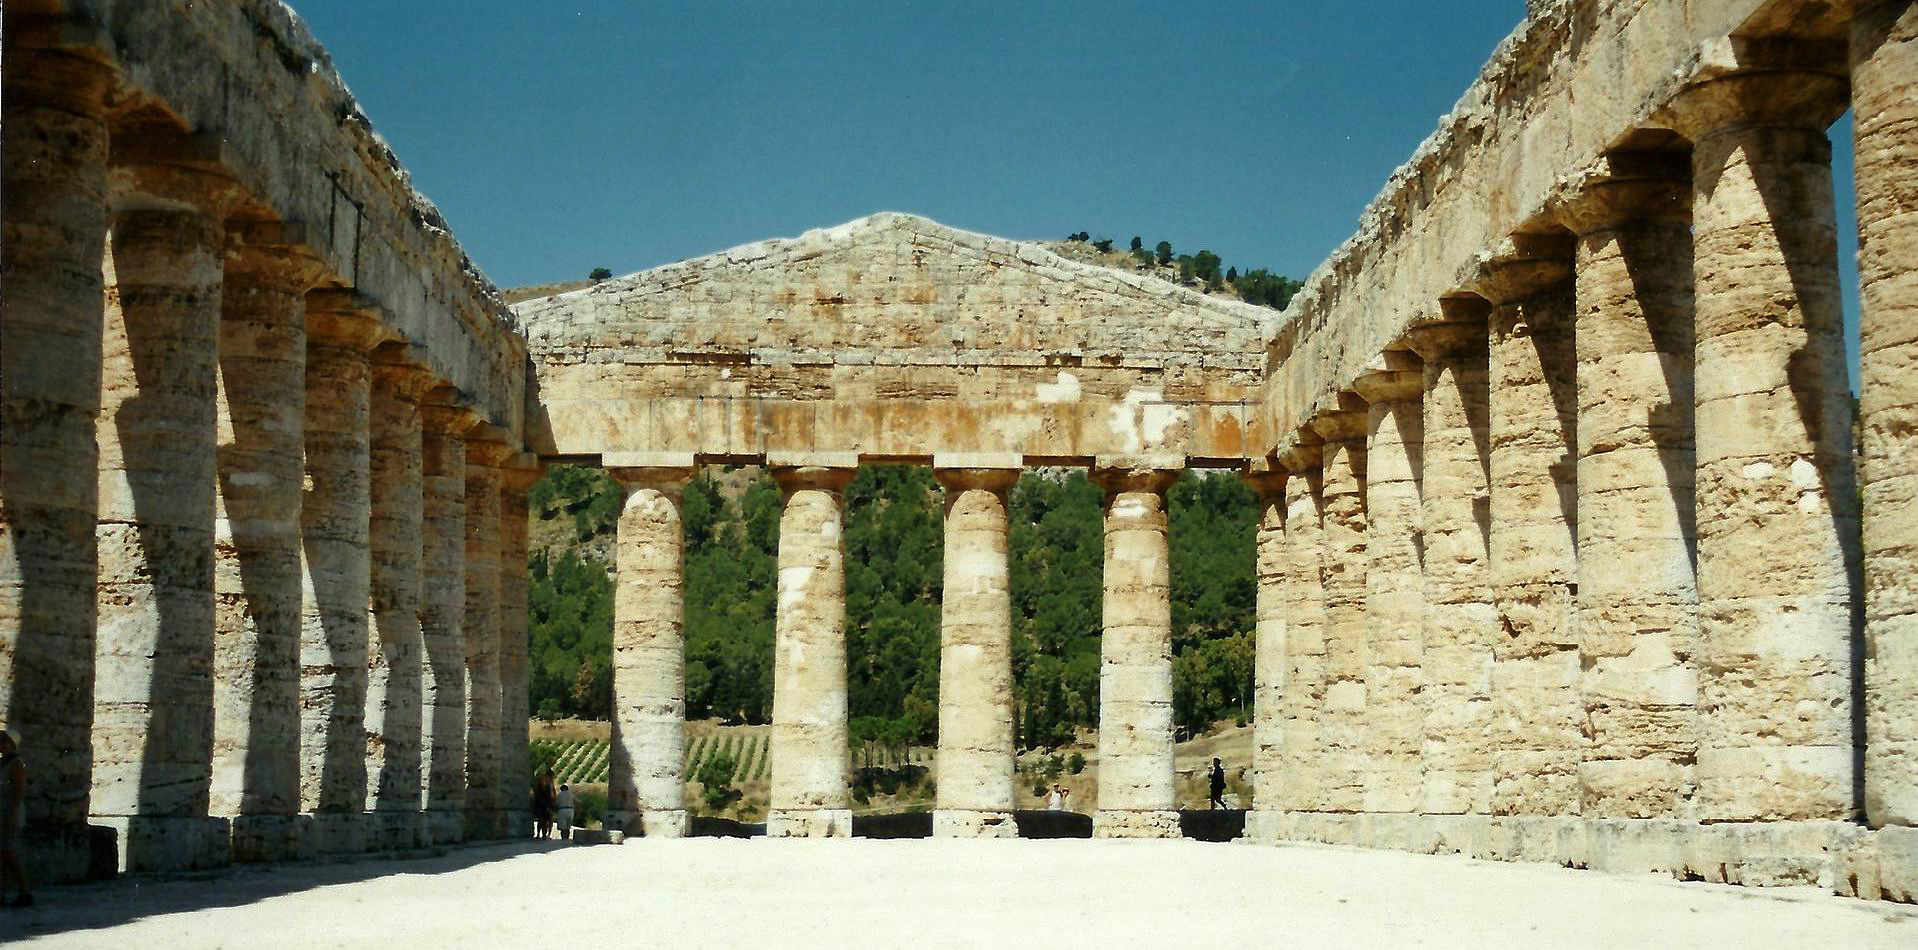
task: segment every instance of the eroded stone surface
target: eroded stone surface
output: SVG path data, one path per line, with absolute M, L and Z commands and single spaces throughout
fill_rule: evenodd
M 608 809 L 610 825 L 640 832 L 648 815 L 684 811 L 684 737 L 683 532 L 679 509 L 682 486 L 693 470 L 686 468 L 613 469 L 627 494 L 619 522 L 616 568 L 613 669 L 614 714 Z
M 1178 473 L 1139 466 L 1096 468 L 1092 474 L 1105 492 L 1099 751 L 1099 811 L 1095 818 L 1095 833 L 1106 837 L 1160 824 L 1143 816 L 1166 813 L 1175 807 L 1169 543 L 1165 493 Z
M 981 837 L 1017 835 L 1009 816 L 1014 804 L 1014 756 L 1011 595 L 1009 585 L 1008 495 L 1019 475 L 1018 469 L 940 468 L 934 472 L 946 492 L 941 615 L 941 641 L 935 833 Z
M 848 784 L 850 776 L 844 618 L 844 567 L 841 540 L 841 491 L 852 478 L 854 469 L 799 465 L 773 469 L 785 498 L 779 537 L 770 800 L 769 836 L 850 837 L 851 831 Z

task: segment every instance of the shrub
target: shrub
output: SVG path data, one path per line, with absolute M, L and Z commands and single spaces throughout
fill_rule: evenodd
M 595 790 L 577 788 L 573 789 L 575 804 L 575 826 L 583 828 L 590 827 L 603 821 L 606 812 L 607 800 L 607 793 Z
M 724 807 L 735 795 L 729 783 L 737 764 L 729 751 L 721 751 L 706 758 L 695 774 L 695 780 L 701 784 L 705 801 L 709 809 L 716 811 Z
M 1109 238 L 1100 238 L 1092 243 L 1095 248 L 1102 253 L 1110 252 L 1112 248 L 1113 240 Z
M 1031 789 L 1032 793 L 1035 797 L 1044 797 L 1048 789 L 1047 783 L 1042 780 L 1035 781 Z
M 1059 755 L 1055 754 L 1048 757 L 1046 761 L 1045 776 L 1048 780 L 1056 780 L 1060 775 L 1064 767 L 1063 759 Z
M 605 267 L 597 267 L 592 270 L 589 275 L 589 279 L 597 281 L 608 279 L 612 276 L 611 271 Z
M 1081 773 L 1086 765 L 1086 761 L 1082 753 L 1074 751 L 1067 760 L 1067 768 L 1070 773 L 1076 775 Z

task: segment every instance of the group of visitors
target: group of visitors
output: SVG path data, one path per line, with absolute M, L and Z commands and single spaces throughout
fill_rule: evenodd
M 543 770 L 533 788 L 532 807 L 535 823 L 535 837 L 541 839 L 553 839 L 556 821 L 560 841 L 569 841 L 575 812 L 575 797 L 568 784 L 559 784 L 556 791 L 551 770 Z
M 1208 772 L 1209 786 L 1209 809 L 1223 809 L 1227 807 L 1223 797 L 1227 787 L 1225 771 L 1219 758 L 1215 757 Z M 1046 805 L 1048 811 L 1064 811 L 1066 798 L 1071 794 L 1070 790 L 1055 782 L 1046 794 Z

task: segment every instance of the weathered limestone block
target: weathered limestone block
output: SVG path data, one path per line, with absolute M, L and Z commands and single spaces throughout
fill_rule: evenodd
M 1256 841 L 1276 841 L 1275 816 L 1284 810 L 1291 779 L 1286 770 L 1289 751 L 1286 740 L 1290 659 L 1287 652 L 1286 580 L 1290 567 L 1285 526 L 1287 473 L 1283 466 L 1269 459 L 1254 460 L 1244 476 L 1258 498 L 1259 514 L 1256 531 L 1256 608 L 1252 783 L 1252 811 L 1247 814 L 1246 838 Z
M 682 486 L 695 472 L 688 455 L 681 465 L 609 469 L 627 493 L 618 526 L 613 657 L 614 716 L 607 826 L 651 837 L 682 837 L 690 827 L 684 800 L 684 612 L 683 536 L 680 509 Z
M 316 291 L 308 295 L 304 445 L 307 482 L 301 508 L 305 592 L 301 639 L 301 809 L 312 816 L 308 830 L 319 853 L 349 853 L 364 850 L 363 814 L 367 793 L 365 710 L 371 614 L 371 504 L 369 419 L 371 392 L 370 352 L 388 333 L 373 309 L 350 291 Z
M 936 468 L 933 473 L 945 490 L 945 510 L 937 771 L 939 778 L 934 816 L 934 835 L 956 837 L 1017 837 L 1011 813 L 1014 805 L 1014 755 L 1011 598 L 1009 584 L 1008 494 L 1019 478 L 1019 469 L 977 468 Z
M 1178 837 L 1174 750 L 1168 523 L 1165 492 L 1177 480 L 1177 470 L 1121 462 L 1093 469 L 1092 479 L 1105 490 L 1104 551 L 1098 772 L 1100 799 L 1095 819 L 1095 837 Z
M 1484 306 L 1476 301 L 1444 301 L 1445 321 L 1412 330 L 1408 342 L 1423 359 L 1423 479 L 1422 506 L 1424 610 L 1422 628 L 1425 703 L 1422 747 L 1423 775 L 1422 812 L 1433 814 L 1489 814 L 1493 787 L 1493 707 L 1491 681 L 1498 617 L 1492 596 L 1490 561 L 1488 354 Z
M 437 390 L 422 405 L 422 589 L 419 612 L 424 648 L 422 761 L 427 773 L 422 795 L 426 835 L 433 844 L 460 841 L 464 829 L 459 815 L 465 800 L 466 682 L 464 624 L 465 615 L 466 459 L 465 433 L 477 420 L 471 410 L 440 404 Z
M 296 245 L 280 243 L 277 223 L 260 223 L 228 233 L 219 337 L 215 548 L 214 739 L 210 811 L 231 820 L 235 861 L 276 861 L 299 856 L 300 765 L 301 497 L 305 392 L 305 292 L 321 275 L 317 262 Z
M 767 834 L 774 837 L 850 837 L 849 754 L 844 617 L 844 569 L 841 542 L 841 492 L 856 472 L 852 467 L 784 466 L 772 470 L 785 498 L 780 528 L 770 806 Z
M 1852 455 L 1852 405 L 1847 384 L 1837 277 L 1828 123 L 1845 107 L 1843 70 L 1808 71 L 1818 60 L 1807 51 L 1783 47 L 1754 51 L 1784 60 L 1691 86 L 1673 102 L 1670 119 L 1692 141 L 1693 231 L 1696 284 L 1696 413 L 1700 746 L 1697 759 L 1697 816 L 1709 821 L 1847 818 L 1855 814 L 1852 733 L 1851 644 L 1861 607 L 1855 594 L 1859 567 L 1857 487 Z
M 1697 741 L 1697 589 L 1694 566 L 1693 294 L 1689 170 L 1682 154 L 1612 153 L 1559 212 L 1559 219 L 1577 233 L 1575 334 L 1578 365 L 1577 479 L 1578 587 L 1577 624 L 1583 665 L 1582 694 L 1591 743 L 1579 768 L 1583 815 L 1610 817 L 1689 817 Z
M 530 791 L 532 780 L 527 726 L 530 718 L 528 669 L 529 653 L 528 489 L 541 475 L 531 456 L 520 455 L 502 469 L 500 532 L 500 673 L 502 698 L 500 730 L 501 809 L 507 814 L 507 837 L 518 838 L 531 836 Z
M 1499 738 L 1495 758 L 1494 815 L 1561 815 L 1578 813 L 1578 768 L 1582 757 L 1584 712 L 1579 692 L 1580 658 L 1574 620 L 1576 501 L 1576 370 L 1573 334 L 1572 250 L 1568 241 L 1547 237 L 1523 240 L 1514 255 L 1489 263 L 1476 288 L 1493 305 L 1489 317 L 1490 559 L 1500 630 L 1494 645 L 1492 691 Z
M 1419 812 L 1423 800 L 1422 749 L 1425 716 L 1422 628 L 1424 617 L 1421 479 L 1423 475 L 1423 368 L 1414 353 L 1388 349 L 1369 372 L 1354 383 L 1357 393 L 1368 403 L 1365 477 L 1366 629 L 1364 680 L 1367 727 L 1362 746 L 1366 762 L 1364 812 Z
M 374 355 L 369 410 L 370 515 L 368 544 L 371 560 L 370 582 L 372 617 L 366 705 L 368 845 L 392 850 L 425 844 L 419 815 L 425 778 L 423 767 L 423 677 L 425 648 L 421 623 L 423 527 L 422 412 L 419 399 L 436 383 L 431 375 L 399 353 L 383 349 Z
M 1914 420 L 1918 420 L 1918 259 L 1918 150 L 1914 149 L 1913 127 L 1918 124 L 1918 7 L 1906 0 L 1874 0 L 1856 5 L 1851 32 L 1851 93 L 1859 233 L 1861 387 L 1860 416 L 1866 627 L 1866 685 L 1865 809 L 1871 825 L 1918 825 L 1918 511 L 1918 451 L 1913 442 Z
M 1326 693 L 1325 592 L 1323 570 L 1321 448 L 1315 443 L 1294 448 L 1278 460 L 1288 474 L 1284 486 L 1284 552 L 1279 592 L 1285 623 L 1285 650 L 1283 720 L 1280 797 L 1271 806 L 1300 812 L 1319 809 L 1325 785 L 1321 724 Z M 1263 792 L 1255 789 L 1255 803 Z
M 499 620 L 501 465 L 514 450 L 504 443 L 479 440 L 469 431 L 466 448 L 465 614 L 463 624 L 467 688 L 466 793 L 462 816 L 467 840 L 501 838 L 506 830 L 500 776 L 500 714 L 503 702 L 499 662 Z
M 215 417 L 225 217 L 241 198 L 232 181 L 199 165 L 143 162 L 115 164 L 110 173 L 115 211 L 110 224 L 100 426 L 98 623 L 94 701 L 92 812 L 120 828 L 124 870 L 165 870 L 227 862 L 227 822 L 208 818 L 213 732 Z M 156 131 L 147 142 L 152 156 L 166 156 L 177 143 Z
M 1315 417 L 1311 424 L 1321 439 L 1321 572 L 1323 579 L 1323 693 L 1319 718 L 1319 782 L 1311 809 L 1335 812 L 1363 812 L 1367 764 L 1367 734 L 1371 721 L 1365 678 L 1368 663 L 1367 570 L 1365 491 L 1366 464 L 1365 447 L 1367 420 L 1361 401 L 1348 393 L 1349 408 Z
M 8 197 L 0 206 L 0 294 L 6 305 L 0 326 L 0 604 L 0 721 L 19 732 L 34 769 L 25 804 L 28 842 L 23 848 L 29 878 L 37 883 L 79 879 L 89 870 L 85 828 L 92 780 L 98 497 L 96 422 L 101 403 L 103 260 L 107 228 L 107 135 L 103 101 L 114 74 L 92 54 L 51 45 L 8 21 L 0 102 L 0 192 Z

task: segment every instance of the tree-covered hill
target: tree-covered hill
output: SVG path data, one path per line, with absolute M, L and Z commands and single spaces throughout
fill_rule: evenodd
M 863 467 L 844 495 L 849 699 L 855 739 L 928 744 L 936 739 L 943 514 L 941 492 L 925 467 Z M 1054 745 L 1076 728 L 1097 726 L 1102 543 L 1100 491 L 1079 472 L 1051 471 L 1025 474 L 1013 492 L 1010 509 L 1015 687 L 1021 745 Z M 771 710 L 779 491 L 759 469 L 707 467 L 686 488 L 684 503 L 686 678 L 688 716 L 763 724 Z M 543 717 L 605 718 L 610 712 L 611 583 L 606 574 L 621 501 L 617 485 L 597 470 L 558 466 L 532 491 L 532 708 Z M 1182 729 L 1248 715 L 1252 685 L 1255 505 L 1250 491 L 1232 474 L 1187 474 L 1170 490 L 1176 714 Z

